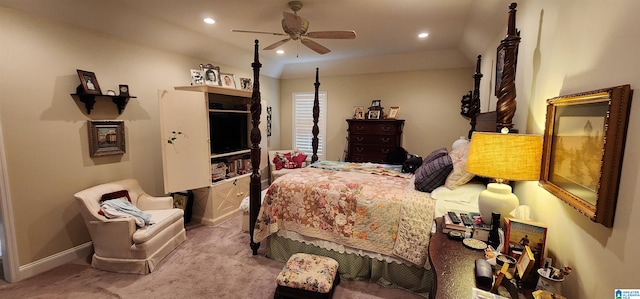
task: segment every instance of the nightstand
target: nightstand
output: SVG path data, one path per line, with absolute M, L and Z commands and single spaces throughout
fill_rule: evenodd
M 429 245 L 429 258 L 434 274 L 434 282 L 430 295 L 430 299 L 472 298 L 472 289 L 476 287 L 474 271 L 475 263 L 475 259 L 484 259 L 484 251 L 471 249 L 464 246 L 462 242 L 454 240 L 448 238 L 447 234 L 442 233 L 442 216 L 435 219 L 437 226 L 436 232 L 431 237 Z M 522 293 L 526 298 L 532 298 L 530 290 L 523 290 Z

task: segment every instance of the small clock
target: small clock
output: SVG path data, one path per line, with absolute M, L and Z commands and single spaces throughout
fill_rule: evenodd
M 119 90 L 120 94 L 118 95 L 123 96 L 129 96 L 129 90 L 128 85 L 119 85 Z

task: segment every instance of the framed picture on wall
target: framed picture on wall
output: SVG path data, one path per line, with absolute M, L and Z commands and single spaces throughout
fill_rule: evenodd
M 89 142 L 90 156 L 93 157 L 125 154 L 125 142 L 124 121 L 96 121 L 88 120 L 89 138 Z

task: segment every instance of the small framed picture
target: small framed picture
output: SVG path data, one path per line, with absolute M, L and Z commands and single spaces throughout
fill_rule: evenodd
M 365 113 L 364 106 L 354 106 L 354 111 L 353 118 L 356 119 L 365 119 Z
M 120 84 L 119 87 L 119 96 L 129 97 L 127 96 L 131 95 L 129 93 L 129 89 L 128 85 Z
M 125 142 L 124 121 L 94 121 L 88 120 L 89 136 L 89 142 L 90 156 L 93 157 L 111 155 L 125 154 Z
M 220 80 L 220 70 L 218 66 L 209 66 L 209 68 L 206 68 L 202 71 L 204 71 L 204 81 L 206 85 L 219 86 L 221 85 Z
M 203 85 L 204 83 L 204 76 L 203 72 L 205 71 L 198 69 L 191 69 L 191 85 Z
M 396 119 L 399 112 L 400 108 L 398 107 L 390 107 L 389 114 L 388 112 L 387 118 L 392 119 Z
M 237 88 L 236 86 L 235 79 L 235 75 L 230 73 L 220 73 L 221 85 L 221 86 L 229 88 Z
M 241 88 L 243 90 L 251 91 L 252 89 L 252 79 L 250 78 L 240 78 Z
M 368 113 L 368 119 L 379 119 L 380 117 L 380 110 L 370 110 Z
M 535 258 L 533 253 L 531 249 L 528 245 L 525 245 L 523 251 L 518 260 L 516 264 L 516 268 L 517 274 L 521 280 L 526 279 L 532 268 L 535 262 Z
M 372 99 L 371 107 L 380 107 L 381 105 L 381 100 L 379 99 L 374 99 L 373 101 Z
M 77 72 L 83 88 L 85 94 L 102 95 L 101 90 L 94 72 L 86 71 L 77 69 Z

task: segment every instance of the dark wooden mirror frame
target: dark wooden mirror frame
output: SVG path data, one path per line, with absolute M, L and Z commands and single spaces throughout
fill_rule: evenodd
M 542 187 L 594 221 L 608 227 L 613 227 L 626 136 L 632 93 L 629 85 L 620 86 L 552 98 L 547 100 L 547 109 L 542 161 L 541 178 L 540 183 Z M 592 149 L 591 153 L 601 153 L 597 180 L 594 185 L 595 191 L 581 187 L 578 183 L 554 181 L 554 159 L 556 158 L 555 139 L 558 135 L 558 120 L 564 116 L 580 116 L 592 118 L 600 118 L 604 123 L 602 143 L 602 149 L 596 151 Z M 572 190 L 577 190 L 580 192 L 570 192 L 566 186 L 575 186 Z M 593 199 L 591 203 L 584 195 Z M 575 152 L 571 155 L 576 156 Z

